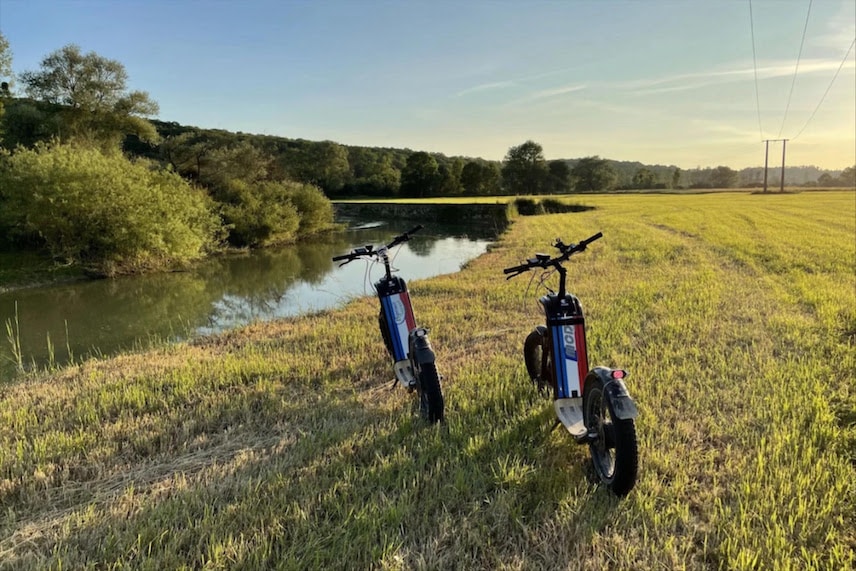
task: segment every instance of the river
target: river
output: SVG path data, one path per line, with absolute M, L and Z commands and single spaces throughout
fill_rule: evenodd
M 187 271 L 87 281 L 21 289 L 0 294 L 0 356 L 0 381 L 14 377 L 18 353 L 26 368 L 59 365 L 93 355 L 107 355 L 166 341 L 177 341 L 239 327 L 255 321 L 293 316 L 341 305 L 360 295 L 373 295 L 371 283 L 382 275 L 382 265 L 355 261 L 341 268 L 330 259 L 361 245 L 385 243 L 395 235 L 413 227 L 413 222 L 352 222 L 349 230 L 293 246 L 211 258 Z M 494 235 L 492 229 L 430 224 L 409 242 L 397 248 L 393 265 L 407 281 L 459 271 L 461 265 L 485 252 Z

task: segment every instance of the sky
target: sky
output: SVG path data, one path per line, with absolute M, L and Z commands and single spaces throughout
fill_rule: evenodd
M 764 165 L 765 139 L 787 139 L 787 164 L 839 169 L 856 164 L 856 46 L 856 1 L 852 0 L 453 0 L 206 0 L 0 0 L 0 30 L 10 43 L 15 73 L 36 70 L 46 55 L 70 43 L 122 63 L 129 74 L 129 88 L 146 91 L 161 106 L 157 119 L 197 126 L 363 146 L 392 147 L 501 161 L 510 148 L 531 139 L 541 145 L 548 160 L 598 155 L 610 159 L 693 168 L 725 165 L 736 169 Z M 781 164 L 781 143 L 770 143 L 770 164 Z

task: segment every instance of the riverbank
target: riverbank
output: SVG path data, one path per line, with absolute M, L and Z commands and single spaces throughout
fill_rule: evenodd
M 847 414 L 854 409 L 856 307 L 852 298 L 855 211 L 851 192 L 769 197 L 734 195 L 590 197 L 595 211 L 517 219 L 493 248 L 457 274 L 409 283 L 418 322 L 430 327 L 447 401 L 447 423 L 439 428 L 422 424 L 406 391 L 389 389 L 393 377 L 376 330 L 376 300 L 362 297 L 341 310 L 256 325 L 181 345 L 85 363 L 50 375 L 32 375 L 0 391 L 0 508 L 0 569 L 107 567 L 202 568 L 337 567 L 344 561 L 356 568 L 603 568 L 716 568 L 853 567 L 856 534 L 853 516 L 856 434 Z M 591 361 L 629 368 L 629 388 L 639 403 L 640 481 L 629 497 L 619 501 L 587 480 L 587 452 L 551 427 L 551 404 L 532 393 L 520 357 L 522 340 L 539 318 L 527 277 L 506 281 L 500 270 L 549 247 L 557 235 L 570 242 L 597 231 L 605 236 L 570 265 L 570 283 L 587 309 Z
M 19 289 L 55 283 L 62 283 L 88 279 L 85 273 L 81 268 L 66 266 L 59 266 L 45 253 L 34 251 L 13 251 L 0 249 L 0 294 Z
M 0 294 L 16 290 L 88 280 L 113 279 L 120 276 L 107 277 L 95 274 L 78 264 L 58 264 L 45 250 L 35 249 L 14 249 L 9 246 L 2 246 L 0 250 Z M 213 258 L 245 255 L 250 250 L 246 248 L 224 247 L 215 252 L 181 266 L 160 269 L 143 273 L 167 273 L 184 271 Z M 322 237 L 344 231 L 345 227 L 337 223 L 304 238 L 301 242 L 310 242 Z
M 412 202 L 384 201 L 338 201 L 333 203 L 337 222 L 300 242 L 315 241 L 319 235 L 326 236 L 344 231 L 347 227 L 340 222 L 353 219 L 364 220 L 384 219 L 413 220 L 423 223 L 462 224 L 472 224 L 491 227 L 498 233 L 505 229 L 518 212 L 514 202 L 516 197 L 491 197 L 492 203 L 486 200 L 467 203 L 437 199 L 429 199 Z M 74 265 L 61 266 L 55 263 L 46 252 L 34 250 L 13 251 L 0 249 L 0 294 L 18 289 L 90 279 L 102 279 L 92 275 L 80 266 Z M 213 257 L 234 255 L 246 251 L 226 248 L 189 265 L 202 263 Z M 560 197 L 562 203 L 567 203 L 570 209 L 587 208 L 569 202 L 571 197 Z M 525 203 L 533 203 L 532 199 L 524 198 Z

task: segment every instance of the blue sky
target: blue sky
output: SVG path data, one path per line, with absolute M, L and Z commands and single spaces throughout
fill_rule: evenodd
M 541 144 L 548 159 L 595 156 L 685 167 L 726 165 L 737 168 L 764 164 L 763 139 L 790 138 L 787 164 L 839 169 L 856 163 L 856 47 L 844 58 L 856 35 L 856 3 L 852 0 L 752 0 L 757 66 L 757 105 L 749 0 L 408 1 L 352 0 L 289 1 L 89 0 L 0 0 L 0 29 L 11 44 L 14 71 L 36 70 L 44 56 L 70 42 L 126 65 L 132 89 L 146 90 L 160 106 L 159 119 L 197 126 L 358 145 L 394 147 L 500 160 L 510 147 L 531 139 Z M 782 147 L 771 145 L 772 163 L 780 161 Z M 843 66 L 819 109 L 819 102 L 843 61 Z M 806 34 L 794 81 L 804 27 Z

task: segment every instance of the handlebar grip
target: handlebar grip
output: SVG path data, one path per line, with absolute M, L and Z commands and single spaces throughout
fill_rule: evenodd
M 334 256 L 332 259 L 333 262 L 350 259 L 352 257 L 351 254 L 346 254 L 344 255 Z
M 396 246 L 401 243 L 408 241 L 410 239 L 410 235 L 422 229 L 424 225 L 417 225 L 408 231 L 400 235 L 395 237 L 388 245 L 387 243 L 387 248 L 392 248 Z
M 582 241 L 581 241 L 579 245 L 584 247 L 593 242 L 603 237 L 603 236 L 602 232 L 598 232 L 598 233 Z
M 517 273 L 525 271 L 529 269 L 529 265 L 521 265 L 515 267 L 505 268 L 503 271 L 504 275 L 505 274 Z

